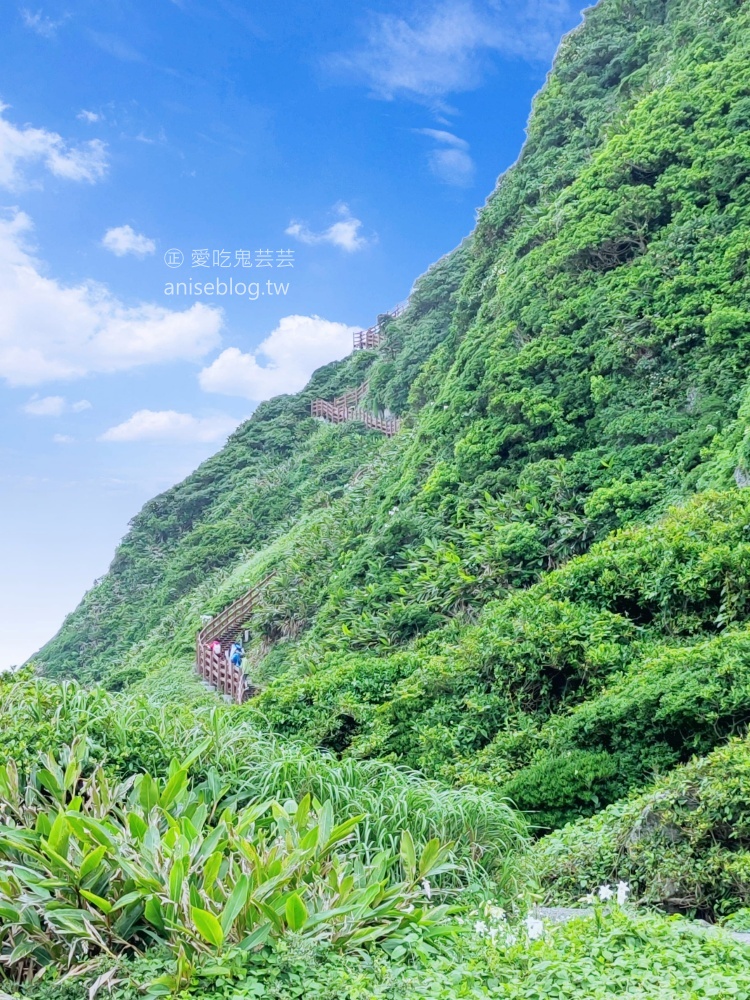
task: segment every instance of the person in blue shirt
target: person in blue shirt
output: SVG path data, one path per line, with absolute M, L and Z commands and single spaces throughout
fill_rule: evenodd
M 241 641 L 238 640 L 231 646 L 230 661 L 234 666 L 241 667 L 244 655 L 244 650 Z

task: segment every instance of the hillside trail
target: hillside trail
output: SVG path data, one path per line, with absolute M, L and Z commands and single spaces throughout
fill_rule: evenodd
M 203 682 L 233 702 L 241 704 L 258 692 L 243 668 L 230 662 L 228 650 L 241 636 L 249 623 L 262 591 L 275 572 L 273 572 L 205 623 L 196 636 L 196 671 Z M 360 405 L 369 392 L 369 383 L 365 381 L 332 401 L 317 399 L 311 405 L 311 415 L 334 423 L 357 421 L 390 437 L 398 432 L 402 421 L 388 413 L 377 415 L 363 409 Z M 352 351 L 377 349 L 384 341 L 386 321 L 401 315 L 406 307 L 405 301 L 379 317 L 377 324 L 365 330 L 354 332 Z
M 196 670 L 200 678 L 208 685 L 231 701 L 241 704 L 258 692 L 242 666 L 235 665 L 230 662 L 227 654 L 232 644 L 240 638 L 248 625 L 266 584 L 276 575 L 274 571 L 204 624 L 196 637 Z
M 401 420 L 389 413 L 375 414 L 365 409 L 360 405 L 369 392 L 369 381 L 364 381 L 358 386 L 331 400 L 319 399 L 314 400 L 311 405 L 311 417 L 334 423 L 353 421 L 359 422 L 390 437 L 399 432 Z M 377 350 L 384 341 L 386 322 L 401 315 L 406 307 L 406 303 L 401 303 L 389 312 L 382 315 L 377 324 L 363 331 L 358 331 L 353 334 L 353 352 L 360 350 Z

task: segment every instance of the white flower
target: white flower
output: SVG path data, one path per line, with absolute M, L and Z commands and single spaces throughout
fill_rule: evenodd
M 505 911 L 500 907 L 488 903 L 485 907 L 485 912 L 487 916 L 496 921 L 504 921 L 506 917 Z
M 601 901 L 605 901 L 610 900 L 613 896 L 613 891 L 609 885 L 601 885 L 598 889 L 598 896 Z
M 422 879 L 422 886 L 425 894 L 428 899 L 431 899 L 432 895 L 431 886 L 427 879 Z
M 630 891 L 629 886 L 626 882 L 620 881 L 617 886 L 617 905 L 623 907 Z
M 474 929 L 477 935 L 482 936 L 488 933 L 488 925 L 483 921 L 480 920 L 475 922 Z
M 530 915 L 527 916 L 525 921 L 529 940 L 535 940 L 541 937 L 544 932 L 544 928 L 543 921 Z

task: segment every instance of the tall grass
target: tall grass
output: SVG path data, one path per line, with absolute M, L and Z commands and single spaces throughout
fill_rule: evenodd
M 193 782 L 219 782 L 239 805 L 259 798 L 300 799 L 308 793 L 321 802 L 330 800 L 340 818 L 365 815 L 356 832 L 357 851 L 370 860 L 379 850 L 396 851 L 403 830 L 408 830 L 419 848 L 433 838 L 452 843 L 456 868 L 450 879 L 462 885 L 492 881 L 509 902 L 517 893 L 526 839 L 524 821 L 498 796 L 469 787 L 454 789 L 388 762 L 341 759 L 303 744 L 282 739 L 260 729 L 244 710 L 213 703 L 184 705 L 175 700 L 160 704 L 160 699 L 110 694 L 100 689 L 85 689 L 74 682 L 55 683 L 34 679 L 0 687 L 0 757 L 17 756 L 7 730 L 22 732 L 28 767 L 40 751 L 54 751 L 77 735 L 85 735 L 89 745 L 89 758 L 122 779 L 140 771 L 163 775 L 173 759 L 189 760 Z

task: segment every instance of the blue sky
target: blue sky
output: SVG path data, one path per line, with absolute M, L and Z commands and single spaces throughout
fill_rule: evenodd
M 144 501 L 190 473 L 263 398 L 300 388 L 314 368 L 348 352 L 352 333 L 407 296 L 414 279 L 471 230 L 477 208 L 519 153 L 531 99 L 542 83 L 560 36 L 580 21 L 577 5 L 564 0 L 441 0 L 429 3 L 376 0 L 366 6 L 331 0 L 243 3 L 239 0 L 121 0 L 116 4 L 73 0 L 4 7 L 0 60 L 0 406 L 2 416 L 0 516 L 4 572 L 0 586 L 0 668 L 22 661 L 53 634 L 87 588 L 105 572 L 117 542 Z M 168 284 L 189 281 L 212 285 L 211 293 L 172 295 Z M 168 267 L 164 256 L 174 249 L 184 257 L 180 267 Z M 242 294 L 216 294 L 231 278 Z

